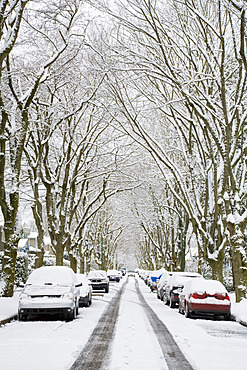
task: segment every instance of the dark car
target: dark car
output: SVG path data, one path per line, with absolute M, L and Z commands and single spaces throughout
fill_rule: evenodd
M 185 313 L 185 317 L 192 317 L 192 315 L 213 315 L 213 317 L 223 316 L 226 320 L 230 319 L 230 314 L 231 304 L 229 296 L 226 289 L 221 282 L 214 280 L 198 279 L 194 279 L 186 283 L 180 295 L 179 300 L 179 313 Z
M 110 268 L 107 272 L 107 276 L 110 282 L 111 281 L 120 282 L 120 275 L 117 270 L 111 269 Z
M 127 275 L 126 274 L 126 270 L 127 271 L 125 267 L 121 267 L 120 270 L 121 271 L 123 276 Z
M 107 272 L 103 270 L 97 270 L 93 271 L 90 271 L 87 277 L 91 285 L 93 290 L 104 290 L 107 294 L 109 291 L 109 280 L 107 276 Z
M 198 273 L 190 272 L 173 272 L 173 276 L 169 276 L 165 289 L 163 297 L 163 300 L 165 304 L 169 304 L 171 308 L 174 308 L 179 302 L 179 295 L 185 283 L 186 282 L 191 279 L 198 278 L 203 279 L 202 275 Z

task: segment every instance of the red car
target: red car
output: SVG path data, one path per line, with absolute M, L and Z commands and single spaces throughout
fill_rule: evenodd
M 218 281 L 214 280 L 198 279 L 193 279 L 185 284 L 183 289 L 179 297 L 179 313 L 185 313 L 185 317 L 190 317 L 194 314 L 202 314 L 204 315 L 209 314 L 214 315 L 214 317 L 220 316 L 224 316 L 225 320 L 230 320 L 230 314 L 231 304 L 229 296 L 223 284 Z

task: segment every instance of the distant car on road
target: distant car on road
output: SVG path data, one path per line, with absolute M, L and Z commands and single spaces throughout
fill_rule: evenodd
M 107 272 L 107 276 L 110 282 L 111 281 L 120 282 L 120 276 L 117 270 L 111 269 L 110 268 Z
M 135 277 L 136 275 L 135 271 L 133 270 L 128 270 L 128 276 L 130 276 Z
M 89 283 L 89 281 L 87 277 L 83 274 L 77 274 L 77 281 L 82 284 L 80 288 L 79 305 L 79 307 L 88 307 L 91 305 L 92 301 L 92 287 Z
M 126 274 L 126 270 L 127 271 L 125 267 L 121 267 L 120 270 L 121 271 L 123 276 L 127 275 Z
M 179 298 L 179 313 L 185 313 L 185 317 L 192 317 L 193 314 L 200 315 L 213 315 L 214 317 L 223 316 L 227 320 L 231 319 L 230 318 L 231 302 L 227 291 L 221 282 L 215 280 L 197 279 L 193 279 L 193 280 L 186 282 L 182 291 Z
M 73 320 L 76 316 L 78 312 L 79 302 L 79 288 L 81 284 L 77 282 L 76 275 L 71 268 L 64 266 L 43 266 L 45 267 L 38 268 L 31 273 L 19 297 L 18 312 L 18 316 L 19 320 L 27 320 L 29 316 L 46 315 L 51 315 L 62 316 L 67 320 Z
M 92 287 L 93 291 L 96 290 L 104 290 L 106 294 L 107 293 L 109 292 L 109 280 L 107 276 L 107 272 L 103 270 L 95 270 L 89 272 L 87 277 Z

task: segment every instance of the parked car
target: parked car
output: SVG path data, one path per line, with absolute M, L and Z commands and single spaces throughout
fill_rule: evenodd
M 167 283 L 165 287 L 163 298 L 163 300 L 165 304 L 169 304 L 171 308 L 174 308 L 179 302 L 179 295 L 185 283 L 186 282 L 190 279 L 194 278 L 198 278 L 203 279 L 202 275 L 198 273 L 188 272 L 173 272 L 172 276 L 169 276 Z
M 148 285 L 148 280 L 151 273 L 151 271 L 145 271 L 143 275 L 143 279 L 146 285 Z
M 123 276 L 125 276 L 127 271 L 125 267 L 121 267 L 120 269 L 122 273 Z
M 185 317 L 190 317 L 194 314 L 201 314 L 205 315 L 207 314 L 214 315 L 214 317 L 220 316 L 224 316 L 226 320 L 230 319 L 231 302 L 227 291 L 221 282 L 215 280 L 197 279 L 193 279 L 192 281 L 186 282 L 182 291 L 179 298 L 179 313 L 185 313 Z
M 90 284 L 92 287 L 93 291 L 96 290 L 104 290 L 106 294 L 107 293 L 109 292 L 109 280 L 107 276 L 107 272 L 103 270 L 97 270 L 93 271 L 90 271 L 87 276 Z
M 110 268 L 107 272 L 107 276 L 110 282 L 111 281 L 120 282 L 120 276 L 117 270 L 111 269 Z
M 83 274 L 77 274 L 77 281 L 82 284 L 80 288 L 79 305 L 79 307 L 88 307 L 91 305 L 92 301 L 92 287 L 89 283 L 89 281 L 87 277 Z
M 128 270 L 128 276 L 130 276 L 135 277 L 136 275 L 135 271 L 133 270 Z
M 149 274 L 148 281 L 147 285 L 150 287 L 151 291 L 155 291 L 157 289 L 157 285 L 161 277 L 163 272 L 167 272 L 166 271 L 163 267 L 162 269 L 153 271 Z
M 75 319 L 78 313 L 79 301 L 79 288 L 81 284 L 77 282 L 76 275 L 71 268 L 64 266 L 44 266 L 33 271 L 29 277 L 19 296 L 18 311 L 18 316 L 19 320 L 27 320 L 32 315 L 62 315 L 67 321 Z
M 172 274 L 172 272 L 166 271 L 161 276 L 157 284 L 157 298 L 163 300 L 163 298 L 165 287 L 167 283 L 169 276 L 173 275 Z

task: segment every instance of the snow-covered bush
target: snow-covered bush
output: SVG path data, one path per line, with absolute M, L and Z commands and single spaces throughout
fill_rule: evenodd
M 29 273 L 29 266 L 28 255 L 24 253 L 19 253 L 17 256 L 16 264 L 15 277 L 15 285 L 17 286 L 25 283 L 28 277 Z

